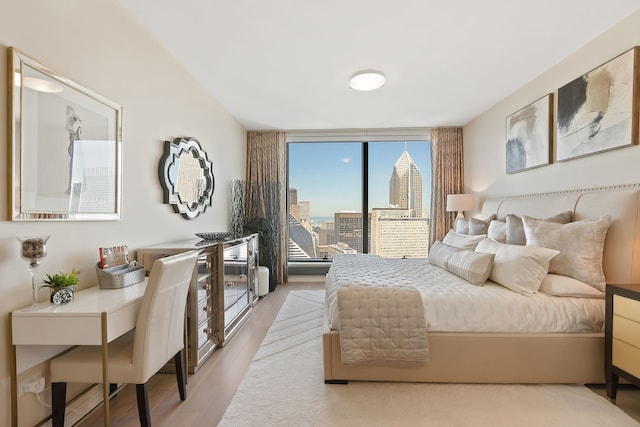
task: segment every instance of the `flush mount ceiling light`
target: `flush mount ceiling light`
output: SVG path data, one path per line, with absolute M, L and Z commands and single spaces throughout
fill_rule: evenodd
M 366 71 L 358 73 L 351 78 L 349 85 L 353 89 L 361 91 L 369 91 L 377 89 L 383 86 L 385 82 L 385 78 L 380 72 L 374 71 Z

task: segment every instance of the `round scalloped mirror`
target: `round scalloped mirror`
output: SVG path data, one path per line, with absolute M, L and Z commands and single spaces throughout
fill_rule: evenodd
M 205 151 L 201 147 L 197 139 L 193 138 L 176 138 L 173 142 L 165 141 L 164 153 L 159 165 L 160 181 L 164 191 L 164 203 L 171 204 L 174 212 L 179 213 L 186 219 L 193 219 L 206 210 L 207 206 L 211 206 L 211 201 L 214 189 L 214 180 L 212 166 Z

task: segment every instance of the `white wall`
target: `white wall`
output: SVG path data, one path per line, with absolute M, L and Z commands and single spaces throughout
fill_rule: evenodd
M 194 232 L 227 230 L 229 226 L 229 189 L 231 180 L 244 177 L 246 154 L 246 132 L 184 69 L 139 26 L 117 1 L 85 0 L 15 0 L 3 3 L 0 14 L 0 81 L 7 82 L 7 47 L 14 46 L 83 85 L 123 106 L 123 219 L 119 221 L 97 222 L 10 222 L 7 213 L 7 174 L 0 174 L 0 266 L 0 343 L 8 343 L 6 314 L 31 303 L 31 288 L 26 264 L 19 256 L 19 247 L 15 236 L 49 234 L 48 256 L 43 262 L 42 273 L 80 268 L 82 287 L 96 284 L 95 265 L 98 247 L 125 243 L 133 249 L 147 245 L 193 236 Z M 187 221 L 162 202 L 162 192 L 157 176 L 157 166 L 163 151 L 163 141 L 183 136 L 197 137 L 212 161 L 216 183 L 212 206 L 195 220 Z M 10 425 L 9 354 L 7 345 L 0 345 L 0 425 Z M 3 82 L 0 89 L 0 137 L 3 147 L 7 147 L 7 87 Z M 0 164 L 7 165 L 7 149 L 0 150 Z M 24 421 L 33 414 L 20 413 Z M 166 31 L 180 31 L 178 27 Z
M 558 94 L 556 89 L 633 47 L 640 44 L 640 12 L 632 15 L 573 54 L 548 71 L 463 127 L 466 191 L 478 194 L 480 201 L 489 196 L 496 196 L 533 193 L 578 188 L 588 188 L 606 185 L 636 183 L 640 181 L 640 146 L 634 146 L 549 165 L 509 175 L 505 174 L 505 118 L 516 111 L 548 93 Z

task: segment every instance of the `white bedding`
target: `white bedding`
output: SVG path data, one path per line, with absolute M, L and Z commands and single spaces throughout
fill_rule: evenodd
M 427 259 L 393 259 L 364 254 L 335 255 L 326 280 L 327 309 L 332 329 L 338 329 L 337 287 L 346 284 L 376 285 L 387 286 L 395 284 L 414 286 L 420 291 L 425 308 L 428 331 L 436 332 L 474 332 L 529 333 L 597 332 L 603 331 L 605 299 L 556 297 L 540 292 L 530 296 L 524 296 L 491 282 L 487 282 L 484 286 L 475 286 L 441 268 L 431 265 Z

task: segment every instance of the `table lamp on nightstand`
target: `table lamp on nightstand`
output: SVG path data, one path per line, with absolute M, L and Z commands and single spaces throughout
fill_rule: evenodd
M 447 200 L 446 211 L 457 211 L 458 213 L 456 219 L 464 219 L 464 211 L 471 211 L 475 209 L 475 199 L 473 194 L 447 194 Z

